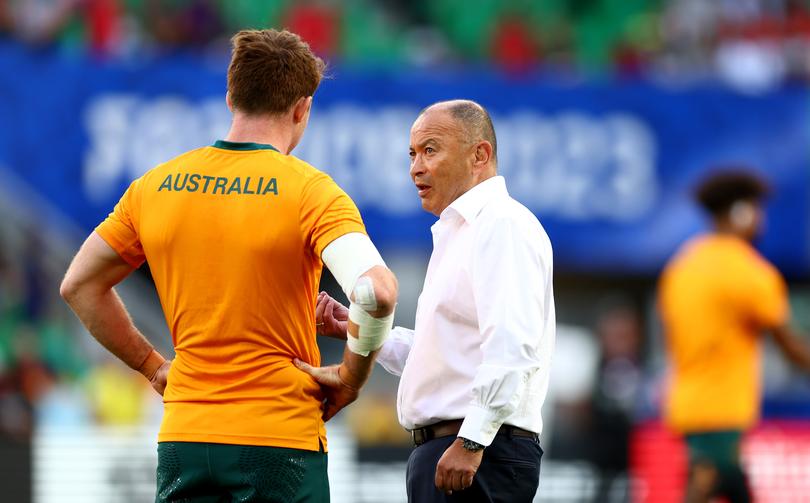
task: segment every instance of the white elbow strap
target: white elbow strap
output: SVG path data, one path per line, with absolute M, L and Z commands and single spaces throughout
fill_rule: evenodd
M 357 300 L 361 304 L 371 304 L 372 299 L 374 306 L 369 311 L 377 310 L 373 287 L 370 283 L 362 283 L 362 275 L 377 265 L 386 266 L 378 251 L 366 234 L 358 233 L 348 233 L 336 239 L 325 248 L 322 254 L 323 261 L 346 295 L 351 300 L 353 292 L 356 300 L 361 295 L 363 300 Z
M 378 350 L 384 344 L 392 328 L 394 316 L 393 312 L 385 317 L 379 318 L 372 317 L 360 304 L 354 302 L 350 304 L 349 313 L 349 320 L 358 326 L 359 337 L 355 338 L 349 333 L 347 339 L 347 346 L 352 352 L 361 356 L 368 356 L 370 352 Z

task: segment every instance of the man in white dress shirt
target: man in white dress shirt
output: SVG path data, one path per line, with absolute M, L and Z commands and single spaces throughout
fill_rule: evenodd
M 541 407 L 546 396 L 555 334 L 555 312 L 552 287 L 552 250 L 550 241 L 536 217 L 508 194 L 503 177 L 497 176 L 497 144 L 491 120 L 485 109 L 472 101 L 459 100 L 437 103 L 423 110 L 411 128 L 410 173 L 424 209 L 439 217 L 432 229 L 434 248 L 418 304 L 414 330 L 396 326 L 376 359 L 390 373 L 401 376 L 398 394 L 398 413 L 401 424 L 412 433 L 416 446 L 408 461 L 407 484 L 409 502 L 421 503 L 454 501 L 531 502 L 538 488 L 541 449 L 537 440 L 542 428 Z M 346 334 L 346 311 L 341 305 L 322 292 L 316 314 L 325 334 Z M 318 379 L 323 369 L 309 367 L 309 371 Z

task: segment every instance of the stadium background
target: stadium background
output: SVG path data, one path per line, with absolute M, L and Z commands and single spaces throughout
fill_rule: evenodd
M 559 330 L 549 399 L 545 407 L 544 457 L 538 501 L 678 501 L 683 479 L 680 443 L 659 424 L 659 403 L 667 374 L 653 292 L 659 270 L 681 241 L 707 226 L 689 198 L 690 187 L 714 165 L 732 162 L 760 168 L 775 186 L 761 249 L 788 277 L 796 320 L 807 331 L 810 319 L 810 2 L 799 0 L 386 0 L 311 1 L 189 0 L 0 0 L 0 484 L 3 502 L 145 502 L 153 499 L 156 433 L 161 403 L 142 379 L 106 354 L 84 331 L 58 297 L 58 282 L 83 237 L 103 218 L 131 180 L 161 161 L 224 136 L 229 121 L 223 98 L 229 34 L 244 27 L 286 27 L 301 34 L 330 63 L 330 76 L 318 90 L 309 130 L 295 154 L 330 173 L 358 203 L 370 233 L 402 284 L 396 323 L 411 326 L 431 245 L 429 227 L 434 219 L 421 210 L 408 176 L 408 129 L 418 110 L 433 101 L 457 97 L 476 99 L 492 111 L 499 140 L 500 168 L 512 193 L 539 216 L 554 243 Z M 395 419 L 396 380 L 378 368 L 360 400 L 328 425 L 333 502 L 404 502 L 404 465 L 410 441 Z M 789 369 L 770 347 L 765 353 L 764 421 L 745 443 L 744 454 L 759 501 L 800 502 L 810 493 L 810 379 Z M 168 333 L 146 269 L 120 287 L 137 323 L 157 346 L 170 353 Z M 338 360 L 340 345 L 327 340 L 321 345 L 326 363 Z M 334 282 L 326 275 L 323 286 L 337 295 Z

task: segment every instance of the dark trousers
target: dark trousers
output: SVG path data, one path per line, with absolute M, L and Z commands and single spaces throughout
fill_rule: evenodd
M 539 480 L 540 463 L 543 452 L 537 441 L 531 438 L 499 434 L 490 446 L 484 450 L 483 459 L 470 488 L 447 495 L 435 487 L 435 472 L 439 460 L 445 451 L 455 440 L 456 436 L 441 437 L 429 441 L 415 448 L 408 459 L 406 478 L 408 499 L 409 503 L 531 503 L 537 491 Z

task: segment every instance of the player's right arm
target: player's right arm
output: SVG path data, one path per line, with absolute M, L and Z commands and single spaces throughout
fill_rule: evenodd
M 139 207 L 140 178 L 132 183 L 108 217 L 88 237 L 71 263 L 61 284 L 60 293 L 91 335 L 112 353 L 129 366 L 143 374 L 151 383 L 154 389 L 162 395 L 167 383 L 167 375 L 171 362 L 164 359 L 134 325 L 125 307 L 113 288 L 146 260 L 134 220 Z
M 90 333 L 96 339 L 107 349 L 130 367 L 144 375 L 150 382 L 155 390 L 162 395 L 166 386 L 168 372 L 171 362 L 164 359 L 135 327 L 122 302 L 113 288 L 133 271 L 134 267 L 126 261 L 94 231 L 84 243 L 70 265 L 60 287 L 60 294 Z

